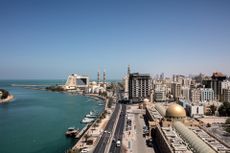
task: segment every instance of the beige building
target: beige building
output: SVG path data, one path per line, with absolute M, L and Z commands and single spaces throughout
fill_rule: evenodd
M 223 101 L 226 102 L 230 102 L 230 88 L 226 88 L 228 89 L 223 89 Z
M 175 99 L 180 97 L 181 95 L 181 84 L 176 82 L 175 82 L 171 84 L 171 92 L 174 98 Z
M 185 109 L 181 106 L 177 104 L 170 104 L 167 108 L 163 105 L 156 104 L 155 106 L 150 108 L 151 110 L 147 107 L 146 110 L 147 116 L 149 120 L 149 126 L 150 134 L 161 152 L 162 153 L 214 153 L 219 152 L 220 149 L 229 150 L 229 149 L 211 136 L 207 137 L 208 134 L 199 127 L 201 123 L 195 120 L 187 118 L 186 115 Z M 215 141 L 215 143 L 210 143 L 209 140 Z M 159 111 L 159 113 L 156 112 Z
M 193 89 L 191 90 L 190 99 L 192 103 L 200 103 L 201 95 L 200 89 Z

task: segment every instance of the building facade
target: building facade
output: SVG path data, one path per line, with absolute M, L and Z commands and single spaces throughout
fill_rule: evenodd
M 146 98 L 150 99 L 151 83 L 151 78 L 149 74 L 143 74 L 135 73 L 131 73 L 129 76 L 129 99 L 131 103 L 134 102 L 138 102 L 142 101 Z
M 230 88 L 226 88 L 228 89 L 223 89 L 223 101 L 226 102 L 230 102 Z
M 201 95 L 201 99 L 200 100 L 202 103 L 207 102 L 214 101 L 215 99 L 214 90 L 210 88 L 202 88 L 200 89 Z
M 184 87 L 182 87 L 181 92 L 181 98 L 186 99 L 184 100 L 189 100 L 190 88 L 186 86 Z
M 163 102 L 167 100 L 166 97 L 166 90 L 165 90 L 161 88 L 157 88 L 159 89 L 155 89 L 154 94 L 154 100 L 157 102 Z
M 194 88 L 196 89 L 192 89 L 190 93 L 190 101 L 193 103 L 200 103 L 200 98 L 201 100 L 200 96 L 201 97 L 200 89 Z
M 174 98 L 175 99 L 180 97 L 181 95 L 181 84 L 176 82 L 173 82 L 171 85 L 171 92 Z
M 211 84 L 211 88 L 213 89 L 215 94 L 215 98 L 220 101 L 221 100 L 222 90 L 221 85 L 222 87 L 222 83 L 225 79 L 226 81 L 226 76 L 219 72 L 215 72 L 214 74 L 213 72 Z

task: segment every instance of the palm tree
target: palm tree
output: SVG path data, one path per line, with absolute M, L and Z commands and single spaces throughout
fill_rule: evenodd
M 87 132 L 84 136 L 85 140 L 86 143 L 90 137 L 90 136 Z

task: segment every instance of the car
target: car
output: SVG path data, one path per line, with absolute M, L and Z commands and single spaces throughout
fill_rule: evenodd
M 116 145 L 118 147 L 120 147 L 121 143 L 121 141 L 119 140 L 117 140 Z
M 153 144 L 152 139 L 148 139 L 147 138 L 146 143 L 148 147 L 153 147 Z
M 82 149 L 80 153 L 87 153 L 89 151 L 86 149 Z

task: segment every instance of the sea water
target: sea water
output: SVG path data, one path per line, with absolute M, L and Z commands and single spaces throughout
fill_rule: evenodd
M 22 85 L 40 84 L 45 85 L 43 84 L 52 85 L 65 83 L 61 80 L 51 80 L 47 81 L 41 80 L 26 80 L 18 81 L 14 80 L 8 81 L 3 79 L 0 83 L 0 87 L 7 90 L 16 97 L 11 103 L 0 104 L 0 153 L 64 153 L 67 149 L 72 147 L 76 142 L 76 140 L 70 138 L 66 138 L 64 134 L 68 127 L 73 126 L 77 128 L 83 128 L 84 124 L 79 123 L 85 115 L 92 110 L 95 110 L 101 112 L 104 106 L 97 104 L 101 101 L 97 101 L 89 97 L 73 95 L 65 93 L 52 92 L 48 91 L 36 90 L 20 87 L 10 86 L 13 84 Z

